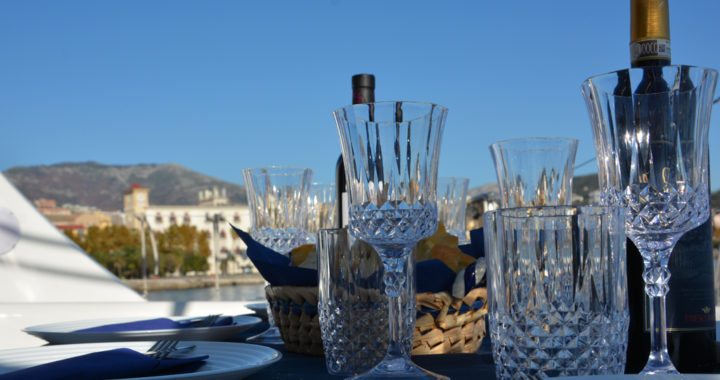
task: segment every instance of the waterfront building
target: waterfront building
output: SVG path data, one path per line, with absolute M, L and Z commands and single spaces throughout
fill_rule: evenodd
M 38 199 L 33 202 L 36 208 L 54 225 L 62 231 L 68 231 L 77 236 L 85 233 L 89 227 L 95 226 L 100 228 L 104 228 L 112 224 L 112 214 L 91 207 L 72 205 L 65 205 L 58 207 L 55 200 L 47 199 Z
M 198 194 L 198 205 L 153 205 L 145 203 L 151 190 L 138 185 L 133 185 L 130 189 L 126 190 L 124 198 L 127 223 L 142 227 L 141 220 L 145 220 L 152 231 L 161 232 L 173 225 L 179 225 L 186 224 L 206 232 L 211 255 L 208 259 L 209 269 L 209 274 L 215 273 L 215 265 L 218 264 L 218 273 L 228 274 L 247 273 L 257 273 L 256 269 L 246 254 L 246 247 L 240 238 L 233 231 L 230 224 L 247 231 L 250 226 L 249 210 L 247 205 L 239 205 L 229 204 L 225 190 L 216 188 L 202 191 Z M 217 235 L 215 231 L 215 223 L 217 223 Z
M 140 218 L 145 215 L 146 208 L 149 206 L 149 188 L 145 188 L 137 184 L 133 184 L 130 188 L 124 191 L 123 198 L 124 212 L 126 216 L 125 221 L 126 225 L 130 228 L 139 229 L 142 227 Z

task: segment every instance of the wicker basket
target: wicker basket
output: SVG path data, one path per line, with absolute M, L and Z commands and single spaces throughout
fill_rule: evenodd
M 472 353 L 476 352 L 486 334 L 485 327 L 485 317 L 487 313 L 487 291 L 484 287 L 471 290 L 463 299 L 452 298 L 447 292 L 417 294 L 418 314 L 416 318 L 413 341 L 412 355 L 454 353 Z M 319 320 L 317 311 L 318 299 L 317 287 L 269 286 L 265 288 L 275 322 L 279 328 L 287 350 L 304 354 L 322 356 L 323 350 Z M 482 301 L 482 308 L 473 308 L 477 301 Z

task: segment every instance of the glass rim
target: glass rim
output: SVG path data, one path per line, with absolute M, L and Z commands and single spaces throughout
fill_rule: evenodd
M 441 180 L 452 181 L 461 181 L 465 182 L 465 181 L 469 182 L 471 178 L 459 176 L 437 176 L 437 181 L 440 182 Z
M 581 85 L 581 89 L 588 87 L 595 89 L 599 92 L 610 95 L 611 97 L 618 98 L 628 98 L 657 95 L 657 94 L 674 93 L 682 94 L 697 91 L 698 87 L 697 84 L 694 88 L 687 90 L 676 90 L 670 89 L 666 91 L 651 92 L 642 94 L 622 95 L 616 95 L 595 85 L 596 81 L 604 77 L 611 76 L 617 76 L 618 73 L 623 72 L 635 72 L 644 70 L 648 67 L 631 67 L 594 75 L 583 81 Z M 662 69 L 671 68 L 678 70 L 685 68 L 712 73 L 717 77 L 718 75 L 718 70 L 702 66 L 688 65 L 668 65 L 664 66 L 661 66 Z
M 259 166 L 244 168 L 241 171 L 250 174 L 255 174 L 259 170 L 271 170 L 274 172 L 263 173 L 259 174 L 276 175 L 286 175 L 288 176 L 300 174 L 306 172 L 313 173 L 313 169 L 308 167 L 295 166 L 273 165 L 268 166 Z M 285 169 L 294 171 L 287 173 L 278 172 L 279 170 L 283 170 Z
M 551 137 L 538 137 L 514 138 L 501 140 L 494 142 L 490 144 L 491 147 L 496 146 L 503 146 L 507 144 L 512 143 L 528 141 L 556 141 L 561 142 L 561 141 L 569 143 L 571 145 L 579 145 L 579 140 L 574 138 L 568 137 Z M 540 147 L 532 150 L 553 149 L 550 147 L 546 148 Z
M 340 107 L 336 109 L 331 113 L 334 115 L 338 115 L 344 110 L 360 106 L 372 104 L 376 105 L 393 104 L 399 103 L 417 105 L 421 105 L 428 106 L 432 109 L 433 108 L 438 108 L 442 111 L 448 113 L 448 108 L 433 102 L 417 101 L 391 100 L 389 101 L 383 101 L 363 103 L 351 104 Z M 394 125 L 399 122 L 393 121 L 375 121 L 371 123 L 380 125 L 385 124 L 390 124 Z M 420 119 L 429 113 L 428 111 L 425 115 L 411 119 L 402 121 L 402 123 L 406 123 L 411 121 Z
M 503 218 L 522 219 L 530 217 L 552 218 L 561 217 L 571 217 L 582 213 L 592 215 L 607 214 L 613 212 L 617 212 L 623 208 L 618 206 L 594 204 L 588 205 L 557 205 L 535 206 L 500 208 L 484 212 L 483 215 L 487 213 L 493 213 L 502 216 Z M 567 210 L 564 213 L 550 214 L 541 213 L 545 210 Z M 536 209 L 539 212 L 531 212 Z M 526 214 L 524 215 L 517 215 L 519 214 Z
M 317 237 L 318 243 L 321 239 L 320 236 L 334 236 L 345 235 L 350 236 L 350 233 L 347 227 L 337 228 L 339 227 L 333 227 L 329 228 L 319 228 L 315 233 Z

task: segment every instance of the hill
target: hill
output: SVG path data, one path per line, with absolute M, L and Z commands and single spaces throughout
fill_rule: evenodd
M 67 203 L 95 207 L 105 211 L 122 210 L 123 192 L 135 183 L 150 188 L 150 203 L 154 205 L 193 205 L 198 203 L 198 192 L 214 187 L 225 188 L 231 203 L 240 204 L 247 203 L 244 185 L 227 182 L 196 172 L 174 163 L 162 164 L 145 164 L 121 166 L 100 164 L 95 162 L 63 163 L 44 166 L 14 167 L 3 173 L 30 201 L 41 198 L 54 199 L 60 205 Z M 588 194 L 598 188 L 597 174 L 573 177 L 573 192 L 588 200 Z M 499 196 L 497 184 L 491 183 L 469 189 L 469 196 L 473 199 L 481 195 L 494 199 Z M 712 193 L 711 204 L 714 209 L 720 209 L 720 190 Z
M 216 187 L 220 189 L 225 187 L 230 203 L 246 203 L 246 195 L 244 186 L 220 180 L 191 170 L 177 164 L 146 164 L 122 166 L 106 165 L 93 162 L 83 163 L 63 163 L 45 166 L 13 167 L 3 173 L 28 199 L 33 200 L 41 198 L 54 199 L 59 205 L 72 204 L 96 207 L 104 211 L 123 210 L 123 192 L 135 183 L 150 189 L 149 198 L 151 205 L 193 205 L 198 203 L 198 195 L 200 191 Z

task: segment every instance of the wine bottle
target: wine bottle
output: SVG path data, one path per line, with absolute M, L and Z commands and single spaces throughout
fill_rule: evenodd
M 337 206 L 336 225 L 339 229 L 347 226 L 349 217 L 347 188 L 344 163 L 341 154 L 336 164 L 336 202 Z M 369 103 L 374 103 L 375 77 L 371 74 L 358 74 L 352 76 L 352 104 Z M 372 114 L 369 116 L 372 118 Z
M 674 248 L 669 260 L 670 280 L 670 289 L 666 297 L 666 311 L 668 352 L 676 368 L 682 373 L 712 373 L 715 365 L 715 314 L 712 245 L 712 228 L 710 218 L 704 224 L 684 234 Z M 628 96 L 632 90 L 636 95 L 668 90 L 667 82 L 662 75 L 662 67 L 670 64 L 671 58 L 669 23 L 669 9 L 667 0 L 631 0 L 631 65 L 643 69 L 643 76 L 634 90 L 629 87 L 629 82 L 617 85 L 616 92 Z M 643 265 L 641 255 L 633 243 L 627 239 L 628 298 L 630 309 L 630 326 L 627 356 L 626 373 L 636 373 L 641 371 L 647 361 L 650 349 L 649 298 L 645 295 L 642 277 Z M 670 116 L 666 107 L 649 104 L 635 104 L 635 115 L 650 120 L 667 120 Z M 660 144 L 666 140 L 657 132 L 653 139 Z M 687 80 L 681 82 L 681 87 L 692 88 L 692 83 Z M 693 117 L 692 112 L 686 112 L 679 117 Z M 626 120 L 630 129 L 632 120 Z

